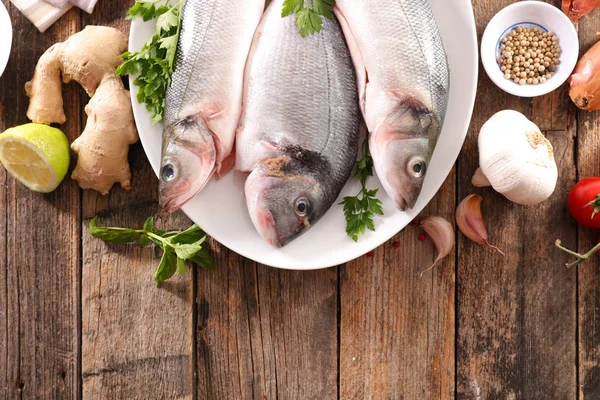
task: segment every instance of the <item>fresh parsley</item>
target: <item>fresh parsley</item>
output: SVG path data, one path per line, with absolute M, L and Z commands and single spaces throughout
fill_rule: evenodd
M 215 269 L 216 267 L 209 254 L 207 248 L 203 245 L 207 239 L 207 235 L 196 224 L 184 231 L 163 231 L 154 227 L 154 221 L 152 217 L 148 218 L 141 229 L 137 230 L 133 229 L 112 227 L 96 227 L 97 216 L 90 221 L 89 227 L 91 236 L 113 243 L 133 243 L 137 242 L 142 246 L 146 246 L 150 240 L 163 250 L 163 255 L 154 276 L 157 285 L 172 277 L 176 272 L 181 275 L 185 273 L 186 261 L 189 261 L 205 269 Z
M 355 197 L 345 197 L 343 202 L 339 204 L 344 206 L 344 213 L 346 221 L 346 232 L 356 243 L 361 235 L 368 229 L 375 232 L 375 226 L 374 219 L 375 215 L 384 215 L 381 201 L 377 199 L 378 189 L 369 190 L 366 186 L 367 178 L 373 175 L 373 160 L 370 154 L 369 148 L 368 137 L 363 142 L 361 147 L 362 157 L 355 165 L 352 172 L 352 177 L 358 177 L 362 187 L 360 192 Z
M 286 17 L 296 13 L 296 22 L 302 37 L 306 37 L 310 34 L 315 34 L 320 32 L 322 28 L 322 16 L 331 20 L 333 17 L 333 8 L 335 4 L 335 0 L 312 0 L 312 8 L 306 5 L 306 0 L 285 0 L 283 5 L 281 17 Z
M 130 8 L 127 14 L 127 19 L 142 18 L 145 22 L 156 18 L 156 32 L 144 45 L 139 52 L 126 52 L 119 57 L 126 59 L 116 70 L 117 75 L 130 75 L 139 73 L 138 77 L 134 80 L 134 84 L 139 87 L 137 101 L 141 104 L 145 104 L 146 109 L 150 112 L 153 124 L 162 122 L 165 104 L 166 88 L 170 87 L 181 24 L 181 11 L 183 4 L 183 0 L 173 4 L 168 0 L 161 4 L 162 0 L 137 0 L 135 4 Z

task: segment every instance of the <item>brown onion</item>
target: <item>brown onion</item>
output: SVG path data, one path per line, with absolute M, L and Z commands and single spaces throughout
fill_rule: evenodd
M 570 87 L 569 94 L 573 102 L 580 108 L 587 111 L 600 110 L 600 42 L 594 45 L 578 62 L 573 73 L 569 79 L 570 83 Z
M 562 10 L 573 22 L 577 22 L 582 17 L 586 15 L 596 8 L 600 6 L 600 0 L 562 0 Z

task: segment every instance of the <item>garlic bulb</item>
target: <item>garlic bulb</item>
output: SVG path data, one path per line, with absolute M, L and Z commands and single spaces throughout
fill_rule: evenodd
M 538 204 L 548 199 L 553 192 L 557 182 L 558 172 L 551 143 L 545 138 L 538 127 L 519 112 L 512 110 L 505 110 L 497 113 L 488 120 L 482 127 L 478 138 L 480 158 L 480 167 L 473 177 L 472 182 L 476 187 L 490 186 L 513 202 L 526 205 L 533 205 Z

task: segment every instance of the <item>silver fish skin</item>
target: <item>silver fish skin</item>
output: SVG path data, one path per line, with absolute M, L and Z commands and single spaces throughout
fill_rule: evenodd
M 384 188 L 400 210 L 414 207 L 421 190 L 430 159 L 442 128 L 447 108 L 449 91 L 449 68 L 441 37 L 428 0 L 337 0 L 334 11 L 341 24 L 350 47 L 357 72 L 361 107 L 370 135 L 370 148 L 377 174 Z
M 275 246 L 283 246 L 305 232 L 320 219 L 334 203 L 350 175 L 355 162 L 358 146 L 360 115 L 355 75 L 349 51 L 338 21 L 325 20 L 320 34 L 304 38 L 300 36 L 294 17 L 281 18 L 282 0 L 274 0 L 266 12 L 255 36 L 246 72 L 244 102 L 244 109 L 238 130 L 236 146 L 236 168 L 250 173 L 245 186 L 246 200 L 252 222 L 265 240 Z
M 183 6 L 182 26 L 171 85 L 166 95 L 159 190 L 159 200 L 162 206 L 172 213 L 197 194 L 214 174 L 225 173 L 234 161 L 232 154 L 236 129 L 241 115 L 244 71 L 252 40 L 265 6 L 265 0 L 187 0 Z

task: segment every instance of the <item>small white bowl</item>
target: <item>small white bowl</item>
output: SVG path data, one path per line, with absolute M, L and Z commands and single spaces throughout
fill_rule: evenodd
M 4 5 L 0 1 L 0 76 L 2 76 L 8 61 L 10 55 L 12 42 L 12 26 L 10 18 L 8 13 Z
M 481 58 L 486 73 L 497 86 L 506 92 L 521 97 L 535 97 L 549 93 L 561 86 L 569 77 L 574 69 L 578 60 L 579 46 L 578 36 L 573 24 L 559 8 L 541 1 L 522 1 L 506 7 L 496 14 L 488 24 L 481 40 Z M 532 28 L 536 27 L 548 31 L 553 31 L 559 39 L 559 43 L 562 51 L 555 75 L 543 83 L 535 85 L 521 85 L 505 78 L 498 61 L 500 54 L 501 39 L 511 30 L 520 26 Z

